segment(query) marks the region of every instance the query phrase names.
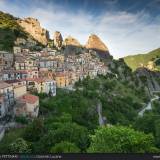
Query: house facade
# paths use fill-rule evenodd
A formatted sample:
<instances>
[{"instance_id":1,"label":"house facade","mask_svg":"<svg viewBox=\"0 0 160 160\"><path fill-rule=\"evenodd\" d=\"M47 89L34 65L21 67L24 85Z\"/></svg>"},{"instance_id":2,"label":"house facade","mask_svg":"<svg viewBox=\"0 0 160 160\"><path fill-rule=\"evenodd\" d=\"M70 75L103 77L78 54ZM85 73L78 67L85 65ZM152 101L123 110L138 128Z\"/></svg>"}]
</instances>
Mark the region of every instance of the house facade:
<instances>
[{"instance_id":1,"label":"house facade","mask_svg":"<svg viewBox=\"0 0 160 160\"><path fill-rule=\"evenodd\" d=\"M38 116L39 108L39 97L29 94L26 94L22 96L18 98L18 99L14 108L14 112L15 116L27 116L31 118L34 118Z\"/></svg>"}]
</instances>

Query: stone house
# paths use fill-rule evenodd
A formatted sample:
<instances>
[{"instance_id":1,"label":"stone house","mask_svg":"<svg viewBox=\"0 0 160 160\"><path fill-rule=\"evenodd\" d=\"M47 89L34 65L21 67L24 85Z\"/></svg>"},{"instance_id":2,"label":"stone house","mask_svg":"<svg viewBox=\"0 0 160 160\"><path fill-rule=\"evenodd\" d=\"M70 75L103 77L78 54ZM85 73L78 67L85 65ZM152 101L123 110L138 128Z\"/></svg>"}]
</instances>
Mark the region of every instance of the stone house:
<instances>
[{"instance_id":1,"label":"stone house","mask_svg":"<svg viewBox=\"0 0 160 160\"><path fill-rule=\"evenodd\" d=\"M3 96L2 100L4 101L1 103L4 103L5 109L5 114L9 113L12 109L14 105L15 100L14 96L14 92L13 87L12 85L7 83L3 81L0 81L0 95Z\"/></svg>"},{"instance_id":2,"label":"stone house","mask_svg":"<svg viewBox=\"0 0 160 160\"><path fill-rule=\"evenodd\" d=\"M57 86L57 87L61 88L65 87L69 85L69 76L67 72L61 71L63 72L56 72L55 78Z\"/></svg>"},{"instance_id":3,"label":"stone house","mask_svg":"<svg viewBox=\"0 0 160 160\"><path fill-rule=\"evenodd\" d=\"M15 99L22 96L22 95L26 94L27 90L26 85L26 81L24 80L7 80L9 81L4 81L7 83L12 85L13 87L14 93L14 97Z\"/></svg>"},{"instance_id":4,"label":"stone house","mask_svg":"<svg viewBox=\"0 0 160 160\"><path fill-rule=\"evenodd\" d=\"M0 71L4 69L8 69L12 68L14 62L13 61L14 57L13 59L13 55L14 54L10 53L4 51L0 51Z\"/></svg>"},{"instance_id":5,"label":"stone house","mask_svg":"<svg viewBox=\"0 0 160 160\"><path fill-rule=\"evenodd\" d=\"M56 81L55 81L51 79L43 78L30 78L26 79L27 81L27 89L31 91L34 91L40 93L44 93L52 95L50 96L55 96L56 94Z\"/></svg>"},{"instance_id":6,"label":"stone house","mask_svg":"<svg viewBox=\"0 0 160 160\"><path fill-rule=\"evenodd\" d=\"M17 46L14 46L13 49L14 54L20 54L22 50L21 47Z\"/></svg>"},{"instance_id":7,"label":"stone house","mask_svg":"<svg viewBox=\"0 0 160 160\"><path fill-rule=\"evenodd\" d=\"M16 104L14 108L14 114L17 116L27 116L31 118L34 118L38 116L39 108L39 98L40 97L36 96L30 94L26 94L22 96L17 99Z\"/></svg>"}]
</instances>

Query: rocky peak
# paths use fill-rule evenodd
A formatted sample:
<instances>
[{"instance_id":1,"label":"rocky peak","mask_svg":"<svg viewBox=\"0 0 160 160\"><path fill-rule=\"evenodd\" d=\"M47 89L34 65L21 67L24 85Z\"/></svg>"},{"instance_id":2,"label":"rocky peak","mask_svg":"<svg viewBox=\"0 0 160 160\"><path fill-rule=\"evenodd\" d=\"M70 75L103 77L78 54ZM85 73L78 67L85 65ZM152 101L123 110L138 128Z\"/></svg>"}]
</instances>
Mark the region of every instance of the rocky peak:
<instances>
[{"instance_id":1,"label":"rocky peak","mask_svg":"<svg viewBox=\"0 0 160 160\"><path fill-rule=\"evenodd\" d=\"M93 34L92 33L89 37L89 38L85 46L86 46L87 49L94 49L102 51L107 52L108 50L107 46L105 45L97 35Z\"/></svg>"},{"instance_id":2,"label":"rocky peak","mask_svg":"<svg viewBox=\"0 0 160 160\"><path fill-rule=\"evenodd\" d=\"M36 40L44 45L46 45L48 41L49 37L49 35L48 31L43 28L40 25L40 23L37 19L29 17L28 18L20 19L17 20L18 24L22 27L23 27L25 31L29 33L29 34L33 36L34 40L35 38Z\"/></svg>"},{"instance_id":3,"label":"rocky peak","mask_svg":"<svg viewBox=\"0 0 160 160\"><path fill-rule=\"evenodd\" d=\"M65 39L64 43L66 46L70 46L68 45L73 46L77 46L77 47L81 46L81 45L78 40L72 37L73 36L69 36Z\"/></svg>"},{"instance_id":4,"label":"rocky peak","mask_svg":"<svg viewBox=\"0 0 160 160\"><path fill-rule=\"evenodd\" d=\"M61 33L58 31L57 30L54 34L54 44L59 50L62 46L63 39Z\"/></svg>"}]
</instances>

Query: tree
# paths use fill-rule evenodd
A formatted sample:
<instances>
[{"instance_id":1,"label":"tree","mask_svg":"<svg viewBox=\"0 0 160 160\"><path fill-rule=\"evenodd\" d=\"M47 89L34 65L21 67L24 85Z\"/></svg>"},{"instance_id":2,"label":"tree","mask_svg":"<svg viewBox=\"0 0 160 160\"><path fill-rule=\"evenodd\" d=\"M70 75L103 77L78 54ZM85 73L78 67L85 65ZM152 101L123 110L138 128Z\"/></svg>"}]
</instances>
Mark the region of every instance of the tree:
<instances>
[{"instance_id":1,"label":"tree","mask_svg":"<svg viewBox=\"0 0 160 160\"><path fill-rule=\"evenodd\" d=\"M80 149L73 143L65 141L58 143L53 147L51 148L50 152L53 153L76 153L80 152Z\"/></svg>"},{"instance_id":2,"label":"tree","mask_svg":"<svg viewBox=\"0 0 160 160\"><path fill-rule=\"evenodd\" d=\"M156 144L159 148L160 146L160 119L158 120L156 120L155 123L155 134Z\"/></svg>"},{"instance_id":3,"label":"tree","mask_svg":"<svg viewBox=\"0 0 160 160\"><path fill-rule=\"evenodd\" d=\"M44 132L44 127L43 120L41 119L35 119L32 123L27 126L24 132L23 137L24 139L31 142L38 141L43 134Z\"/></svg>"},{"instance_id":4,"label":"tree","mask_svg":"<svg viewBox=\"0 0 160 160\"><path fill-rule=\"evenodd\" d=\"M17 139L12 143L9 145L9 151L12 153L30 153L31 151L30 147L27 143L23 138L19 138Z\"/></svg>"},{"instance_id":5,"label":"tree","mask_svg":"<svg viewBox=\"0 0 160 160\"><path fill-rule=\"evenodd\" d=\"M75 123L64 123L64 125L59 128L55 131L53 136L54 136L55 143L58 143L62 141L66 141L71 142L76 144L76 146L80 148L81 152L85 152L89 145L89 143L88 130L86 128Z\"/></svg>"},{"instance_id":6,"label":"tree","mask_svg":"<svg viewBox=\"0 0 160 160\"><path fill-rule=\"evenodd\" d=\"M88 148L88 152L97 152L101 153L105 152L112 153L136 153L155 152L159 150L154 146L154 140L152 135L148 134L149 135L142 133L144 132L135 131L134 129L126 127L120 126L110 126L112 127L107 126L106 127L98 128L95 132L95 134L91 136L91 144L89 150Z\"/></svg>"},{"instance_id":7,"label":"tree","mask_svg":"<svg viewBox=\"0 0 160 160\"><path fill-rule=\"evenodd\" d=\"M75 123L69 123L71 122L64 123L66 122L61 123L56 122L54 123L55 125L53 130L53 126L51 129L49 129L48 133L43 136L37 143L34 147L37 152L37 148L39 148L38 151L47 152L48 152L52 149L50 148L54 146L57 144L63 142L61 141L66 141L72 143L73 143L79 148L81 152L86 152L87 148L88 148L90 143L89 138L89 134L87 129L86 128ZM55 126L58 125L58 127Z\"/></svg>"},{"instance_id":8,"label":"tree","mask_svg":"<svg viewBox=\"0 0 160 160\"><path fill-rule=\"evenodd\" d=\"M140 131L142 131L146 133L150 133L154 132L155 128L155 122L156 118L157 117L153 116L153 114L144 114L143 117L139 117L135 120L134 124L134 128Z\"/></svg>"}]
</instances>

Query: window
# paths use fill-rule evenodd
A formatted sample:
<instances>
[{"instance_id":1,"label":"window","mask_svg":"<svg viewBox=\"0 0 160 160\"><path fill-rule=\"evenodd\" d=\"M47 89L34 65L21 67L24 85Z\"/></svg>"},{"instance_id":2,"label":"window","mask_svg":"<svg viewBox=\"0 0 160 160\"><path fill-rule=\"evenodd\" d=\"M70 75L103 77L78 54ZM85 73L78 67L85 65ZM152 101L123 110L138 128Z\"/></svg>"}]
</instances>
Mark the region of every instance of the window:
<instances>
[{"instance_id":1,"label":"window","mask_svg":"<svg viewBox=\"0 0 160 160\"><path fill-rule=\"evenodd\" d=\"M31 85L35 85L35 83L34 82L30 82L27 84Z\"/></svg>"}]
</instances>

